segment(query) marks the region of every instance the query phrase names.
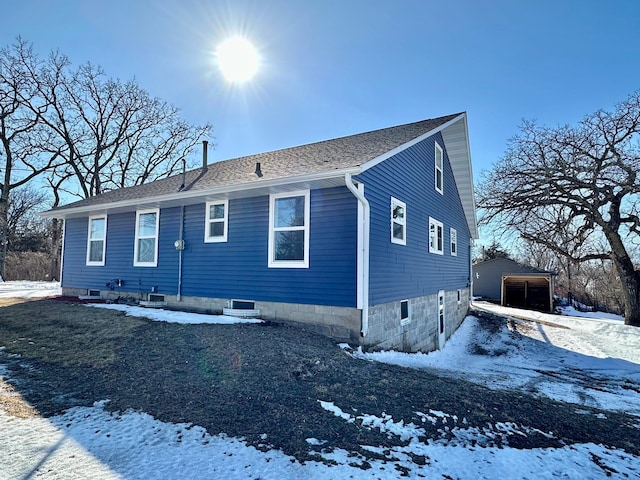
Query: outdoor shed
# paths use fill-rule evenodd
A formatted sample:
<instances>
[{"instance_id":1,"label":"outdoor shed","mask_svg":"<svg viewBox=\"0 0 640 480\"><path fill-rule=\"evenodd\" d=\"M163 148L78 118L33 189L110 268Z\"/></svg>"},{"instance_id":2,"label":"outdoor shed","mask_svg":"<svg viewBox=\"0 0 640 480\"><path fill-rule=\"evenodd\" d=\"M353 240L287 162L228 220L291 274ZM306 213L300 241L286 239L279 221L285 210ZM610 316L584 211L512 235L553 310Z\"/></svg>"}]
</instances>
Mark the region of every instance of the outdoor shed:
<instances>
[{"instance_id":1,"label":"outdoor shed","mask_svg":"<svg viewBox=\"0 0 640 480\"><path fill-rule=\"evenodd\" d=\"M554 273L526 266L507 258L496 258L472 265L473 277L473 295L491 301L498 302L502 305L542 311L553 311Z\"/></svg>"}]
</instances>

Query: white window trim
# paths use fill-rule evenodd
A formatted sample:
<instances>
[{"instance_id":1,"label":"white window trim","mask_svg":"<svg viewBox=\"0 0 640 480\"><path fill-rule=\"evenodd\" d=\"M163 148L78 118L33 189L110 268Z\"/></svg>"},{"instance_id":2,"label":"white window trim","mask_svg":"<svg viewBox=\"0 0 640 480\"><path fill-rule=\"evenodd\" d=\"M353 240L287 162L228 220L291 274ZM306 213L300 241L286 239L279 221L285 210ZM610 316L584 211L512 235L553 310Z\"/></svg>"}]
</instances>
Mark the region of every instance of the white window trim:
<instances>
[{"instance_id":1,"label":"white window trim","mask_svg":"<svg viewBox=\"0 0 640 480\"><path fill-rule=\"evenodd\" d=\"M391 196L390 207L390 229L391 243L403 245L406 245L407 229L407 211L405 203ZM403 226L403 238L399 239L394 237L394 230L393 226L395 222ZM393 216L394 208L398 206L404 210L404 219L400 221L395 220Z\"/></svg>"},{"instance_id":2,"label":"white window trim","mask_svg":"<svg viewBox=\"0 0 640 480\"><path fill-rule=\"evenodd\" d=\"M228 200L219 200L213 201L206 202L205 217L205 223L204 242L208 243L227 242L228 236ZM210 217L210 211L211 207L217 205L224 205L224 215L223 219L218 219L212 220ZM223 236L210 236L210 227L211 223L223 223Z\"/></svg>"},{"instance_id":3,"label":"white window trim","mask_svg":"<svg viewBox=\"0 0 640 480\"><path fill-rule=\"evenodd\" d=\"M86 255L86 266L105 266L106 244L107 220L107 215L96 215L88 218L87 250ZM98 262L90 260L90 247L92 241L98 241L101 239L103 243L102 248L102 260ZM104 228L103 237L99 238L91 238L91 227L92 221L97 219L104 219Z\"/></svg>"},{"instance_id":4,"label":"white window trim","mask_svg":"<svg viewBox=\"0 0 640 480\"><path fill-rule=\"evenodd\" d=\"M450 228L450 252L451 256L457 256L458 249L457 234L457 230L453 228Z\"/></svg>"},{"instance_id":5,"label":"white window trim","mask_svg":"<svg viewBox=\"0 0 640 480\"><path fill-rule=\"evenodd\" d=\"M436 191L443 195L444 183L444 155L442 147L435 141L434 166L434 173L435 175L434 180L434 184ZM441 160L441 164L439 167L437 161L438 157L438 153ZM438 177L440 177L440 188L438 188Z\"/></svg>"},{"instance_id":6,"label":"white window trim","mask_svg":"<svg viewBox=\"0 0 640 480\"><path fill-rule=\"evenodd\" d=\"M142 267L156 267L158 262L159 233L159 226L160 208L151 209L136 211L135 231L134 248L134 261L132 265ZM155 238L155 245L154 262L141 262L137 261L138 257L138 240L145 238ZM145 236L141 237L138 235L139 219L142 214L156 213L155 235L151 236Z\"/></svg>"},{"instance_id":7,"label":"white window trim","mask_svg":"<svg viewBox=\"0 0 640 480\"><path fill-rule=\"evenodd\" d=\"M310 190L297 191L275 194L270 194L269 211L269 226L268 249L268 268L309 268L309 245L310 223ZM304 226L296 227L282 227L276 228L274 223L275 207L276 200L282 198L298 197L303 195L305 199L304 222ZM278 231L294 231L299 230L304 231L304 253L303 260L275 260L275 233Z\"/></svg>"},{"instance_id":8,"label":"white window trim","mask_svg":"<svg viewBox=\"0 0 640 480\"><path fill-rule=\"evenodd\" d=\"M429 252L432 253L442 255L444 254L444 230L442 222L438 221L431 217L429 217L429 229L428 233L429 237ZM433 247L431 240L431 228L434 224L436 231L436 245ZM437 239L440 238L441 240L441 249L437 249ZM438 237L437 233L439 228L442 236Z\"/></svg>"}]
</instances>

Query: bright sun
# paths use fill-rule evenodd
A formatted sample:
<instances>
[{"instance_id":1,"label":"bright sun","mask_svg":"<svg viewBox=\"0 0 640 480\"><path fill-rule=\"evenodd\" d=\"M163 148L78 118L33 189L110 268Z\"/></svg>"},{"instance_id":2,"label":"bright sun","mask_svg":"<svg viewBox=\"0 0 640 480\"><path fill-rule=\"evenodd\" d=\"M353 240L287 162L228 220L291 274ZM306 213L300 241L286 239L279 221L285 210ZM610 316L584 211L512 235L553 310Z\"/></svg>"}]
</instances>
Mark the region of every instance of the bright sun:
<instances>
[{"instance_id":1,"label":"bright sun","mask_svg":"<svg viewBox=\"0 0 640 480\"><path fill-rule=\"evenodd\" d=\"M251 79L258 69L259 59L257 52L251 43L243 37L237 36L226 40L219 45L216 51L217 60L223 74L227 81L240 83Z\"/></svg>"}]
</instances>

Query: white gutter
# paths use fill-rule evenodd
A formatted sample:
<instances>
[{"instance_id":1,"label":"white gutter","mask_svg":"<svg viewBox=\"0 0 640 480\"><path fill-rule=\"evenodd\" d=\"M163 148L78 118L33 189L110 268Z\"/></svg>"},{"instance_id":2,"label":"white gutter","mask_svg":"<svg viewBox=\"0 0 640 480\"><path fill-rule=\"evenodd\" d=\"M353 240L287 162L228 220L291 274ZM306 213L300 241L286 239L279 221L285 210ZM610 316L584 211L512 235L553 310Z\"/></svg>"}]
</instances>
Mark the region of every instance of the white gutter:
<instances>
[{"instance_id":1,"label":"white gutter","mask_svg":"<svg viewBox=\"0 0 640 480\"><path fill-rule=\"evenodd\" d=\"M369 324L368 320L369 302L369 252L370 216L370 206L368 201L364 195L364 184L361 183L356 187L351 178L351 173L345 173L345 183L347 187L357 199L362 209L362 216L359 208L358 241L358 266L357 266L359 281L358 289L357 308L362 309L362 315L361 336L364 337L368 334Z\"/></svg>"},{"instance_id":2,"label":"white gutter","mask_svg":"<svg viewBox=\"0 0 640 480\"><path fill-rule=\"evenodd\" d=\"M58 209L39 212L38 215L44 218L64 218L68 216L81 216L85 214L106 211L143 205L158 205L162 203L174 201L181 205L187 200L193 199L195 203L202 197L226 195L237 193L244 195L250 190L273 189L285 191L290 187L294 189L308 188L315 182L332 179L338 180L346 173L360 173L359 167L350 167L350 168L284 177L233 184L228 184L193 190L176 190L175 192L143 197L134 197L113 202L93 203L76 207L62 207ZM298 185L291 187L292 184L304 184L305 188Z\"/></svg>"}]
</instances>

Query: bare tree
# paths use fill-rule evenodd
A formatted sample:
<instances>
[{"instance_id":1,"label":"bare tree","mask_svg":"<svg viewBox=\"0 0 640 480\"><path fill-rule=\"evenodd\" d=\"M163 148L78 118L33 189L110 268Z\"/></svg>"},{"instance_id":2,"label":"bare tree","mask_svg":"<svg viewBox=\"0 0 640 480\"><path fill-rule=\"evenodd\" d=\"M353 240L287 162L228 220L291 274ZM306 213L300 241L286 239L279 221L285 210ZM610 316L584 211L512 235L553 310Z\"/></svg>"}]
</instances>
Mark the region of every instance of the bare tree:
<instances>
[{"instance_id":1,"label":"bare tree","mask_svg":"<svg viewBox=\"0 0 640 480\"><path fill-rule=\"evenodd\" d=\"M15 44L0 50L0 160L1 175L0 184L0 272L2 274L7 245L7 208L10 192L47 171L46 180L51 188L55 206L70 196L85 198L110 190L149 182L176 173L198 142L211 131L211 125L192 125L181 119L179 109L150 95L133 80L125 82L107 77L101 68L87 63L72 71L67 57L55 51L43 60L37 57L31 44L18 38ZM52 227L52 253L60 251L61 227L55 220ZM52 266L51 279L58 276L59 262Z\"/></svg>"},{"instance_id":2,"label":"bare tree","mask_svg":"<svg viewBox=\"0 0 640 480\"><path fill-rule=\"evenodd\" d=\"M38 94L53 106L42 115L42 121L56 134L49 145L51 151L62 150L66 161L65 169L56 169L56 175L66 179L56 187L68 194L86 198L111 190L144 183L168 176L176 172L195 145L211 131L211 125L194 126L182 120L176 107L151 96L133 80L124 83L107 77L101 68L88 63L69 73L63 71L60 82L56 75L40 76ZM65 58L53 53L48 60L49 71L57 72Z\"/></svg>"},{"instance_id":3,"label":"bare tree","mask_svg":"<svg viewBox=\"0 0 640 480\"><path fill-rule=\"evenodd\" d=\"M49 203L47 191L27 184L11 191L8 212L8 251L17 252L17 251L48 252L49 248L51 220L41 218L36 212Z\"/></svg>"},{"instance_id":4,"label":"bare tree","mask_svg":"<svg viewBox=\"0 0 640 480\"><path fill-rule=\"evenodd\" d=\"M40 71L42 64L28 43L19 38L14 45L0 49L0 144L0 168L2 172L0 179L0 273L4 275L4 266L7 249L8 229L8 212L10 195L13 190L24 185L61 161L59 149L43 148L44 143L48 143L49 133L43 126L41 118L51 105L38 96L38 87L34 79L34 73Z\"/></svg>"},{"instance_id":5,"label":"bare tree","mask_svg":"<svg viewBox=\"0 0 640 480\"><path fill-rule=\"evenodd\" d=\"M640 137L640 91L631 95L612 111L601 110L585 117L578 125L553 128L538 127L534 122L523 122L520 134L512 139L503 158L484 176L478 191L478 206L484 210L483 219L520 232L527 239L544 245L575 262L603 259L613 262L624 296L625 324L640 326L640 272L636 269L630 251L640 235L640 219L638 215L638 197L640 193L640 153L638 141ZM559 218L576 245L586 246L573 252L549 232L556 231Z\"/></svg>"}]
</instances>

